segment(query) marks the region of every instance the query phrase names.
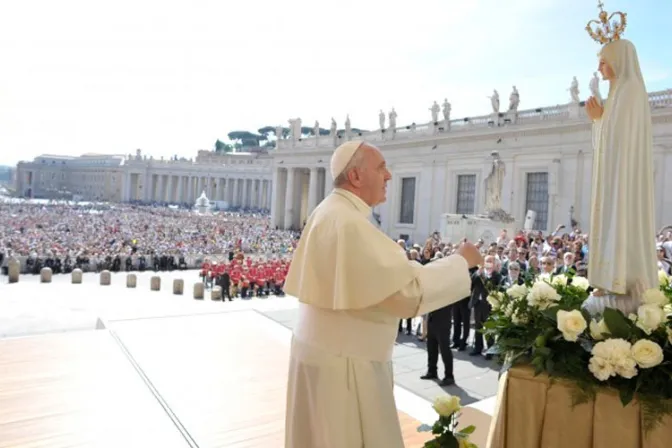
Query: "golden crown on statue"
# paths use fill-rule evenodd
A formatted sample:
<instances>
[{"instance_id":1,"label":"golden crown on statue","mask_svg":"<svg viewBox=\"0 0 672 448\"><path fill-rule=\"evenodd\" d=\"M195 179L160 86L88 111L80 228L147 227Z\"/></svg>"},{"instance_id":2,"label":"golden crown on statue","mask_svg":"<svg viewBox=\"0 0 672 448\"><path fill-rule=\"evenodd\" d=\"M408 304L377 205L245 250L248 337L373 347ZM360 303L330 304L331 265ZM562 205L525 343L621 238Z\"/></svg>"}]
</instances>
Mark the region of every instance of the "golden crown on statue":
<instances>
[{"instance_id":1,"label":"golden crown on statue","mask_svg":"<svg viewBox=\"0 0 672 448\"><path fill-rule=\"evenodd\" d=\"M597 42L603 44L603 45L616 40L619 40L621 35L623 34L627 24L627 14L619 11L615 12L610 15L603 9L604 4L600 1L598 1L598 7L600 11L598 19L589 21L586 26L586 30L591 37ZM621 21L615 20L611 21L614 17L618 17Z\"/></svg>"}]
</instances>

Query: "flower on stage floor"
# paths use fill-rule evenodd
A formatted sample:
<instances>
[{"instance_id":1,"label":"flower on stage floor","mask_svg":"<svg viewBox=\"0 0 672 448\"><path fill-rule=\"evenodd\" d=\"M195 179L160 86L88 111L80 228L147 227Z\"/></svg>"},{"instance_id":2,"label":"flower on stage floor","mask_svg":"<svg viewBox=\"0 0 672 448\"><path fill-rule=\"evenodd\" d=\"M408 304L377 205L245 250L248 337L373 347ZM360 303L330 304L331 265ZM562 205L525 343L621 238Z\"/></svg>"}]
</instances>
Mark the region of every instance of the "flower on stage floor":
<instances>
[{"instance_id":1,"label":"flower on stage floor","mask_svg":"<svg viewBox=\"0 0 672 448\"><path fill-rule=\"evenodd\" d=\"M445 417L451 417L455 413L461 409L460 397L449 395L445 395L440 397L439 397L434 401L433 408L440 416Z\"/></svg>"},{"instance_id":2,"label":"flower on stage floor","mask_svg":"<svg viewBox=\"0 0 672 448\"><path fill-rule=\"evenodd\" d=\"M492 312L485 324L483 333L496 341L487 353L497 356L506 369L514 365L532 366L536 375L543 373L552 378L561 378L574 385L572 400L574 405L595 399L597 392L604 387L617 391L624 406L636 399L642 409L643 431L648 432L663 421L663 417L672 415L672 285L666 275L660 277L660 287L644 291L636 311L627 315L619 310L607 308L599 315L591 315L582 307L592 292L587 278L569 274L560 276L546 275L524 285L515 285L505 290L501 288L489 291Z\"/></svg>"},{"instance_id":3,"label":"flower on stage floor","mask_svg":"<svg viewBox=\"0 0 672 448\"><path fill-rule=\"evenodd\" d=\"M427 425L423 425L418 428L418 431L425 432L431 431L435 437L431 440L425 443L424 448L478 448L469 441L469 437L476 428L472 425L457 431L459 415L462 408L459 397L448 394L439 397L433 402L433 407L439 416L438 420L431 426Z\"/></svg>"}]
</instances>

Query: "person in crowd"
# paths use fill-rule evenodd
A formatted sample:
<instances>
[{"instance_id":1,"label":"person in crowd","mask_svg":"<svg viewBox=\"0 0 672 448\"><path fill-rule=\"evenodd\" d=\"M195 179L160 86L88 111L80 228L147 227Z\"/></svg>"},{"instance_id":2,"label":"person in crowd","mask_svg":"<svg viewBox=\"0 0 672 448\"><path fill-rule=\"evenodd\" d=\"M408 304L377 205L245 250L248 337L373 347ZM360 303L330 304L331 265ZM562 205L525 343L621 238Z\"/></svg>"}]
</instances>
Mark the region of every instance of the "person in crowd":
<instances>
[{"instance_id":1,"label":"person in crowd","mask_svg":"<svg viewBox=\"0 0 672 448\"><path fill-rule=\"evenodd\" d=\"M484 264L472 275L473 289L469 304L474 314L475 330L473 350L470 352L470 356L482 355L484 348L484 338L481 332L483 325L490 315L491 307L487 300L488 292L500 289L502 285L502 277L500 272L496 268L496 256L492 255L485 256ZM487 347L491 346L493 341L487 340ZM486 359L490 359L491 355L486 355Z\"/></svg>"}]
</instances>

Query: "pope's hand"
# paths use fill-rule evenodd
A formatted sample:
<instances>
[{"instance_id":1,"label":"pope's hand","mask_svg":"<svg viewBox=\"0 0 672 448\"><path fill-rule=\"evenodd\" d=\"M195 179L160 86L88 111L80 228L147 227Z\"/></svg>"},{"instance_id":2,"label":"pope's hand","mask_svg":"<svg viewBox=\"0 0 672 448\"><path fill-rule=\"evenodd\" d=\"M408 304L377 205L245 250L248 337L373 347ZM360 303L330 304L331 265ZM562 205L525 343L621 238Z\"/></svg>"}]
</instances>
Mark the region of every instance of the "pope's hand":
<instances>
[{"instance_id":1,"label":"pope's hand","mask_svg":"<svg viewBox=\"0 0 672 448\"><path fill-rule=\"evenodd\" d=\"M585 109L588 116L593 120L598 120L602 117L604 110L603 106L600 104L596 98L591 96L585 103Z\"/></svg>"},{"instance_id":2,"label":"pope's hand","mask_svg":"<svg viewBox=\"0 0 672 448\"><path fill-rule=\"evenodd\" d=\"M479 250L476 246L470 243L465 243L460 246L457 252L460 255L467 261L469 268L475 267L483 264L484 259Z\"/></svg>"}]
</instances>

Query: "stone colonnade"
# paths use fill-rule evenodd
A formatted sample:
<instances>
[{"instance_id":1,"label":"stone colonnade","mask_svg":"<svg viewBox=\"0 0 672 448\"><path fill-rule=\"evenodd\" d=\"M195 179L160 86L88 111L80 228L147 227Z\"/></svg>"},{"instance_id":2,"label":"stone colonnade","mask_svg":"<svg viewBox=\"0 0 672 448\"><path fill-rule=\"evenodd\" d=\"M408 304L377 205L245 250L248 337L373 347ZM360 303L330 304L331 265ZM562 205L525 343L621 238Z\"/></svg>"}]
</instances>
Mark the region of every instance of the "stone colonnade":
<instances>
[{"instance_id":1,"label":"stone colonnade","mask_svg":"<svg viewBox=\"0 0 672 448\"><path fill-rule=\"evenodd\" d=\"M275 167L272 182L273 188L271 210L272 225L282 229L302 229L308 217L319 203L331 192L333 180L328 169L321 167Z\"/></svg>"},{"instance_id":2,"label":"stone colonnade","mask_svg":"<svg viewBox=\"0 0 672 448\"><path fill-rule=\"evenodd\" d=\"M264 209L270 209L272 196L271 180L258 178L222 177L164 174L142 173L128 172L124 180L124 188L123 201L135 201L177 203L194 203L204 190L210 200L227 202L229 206L236 207Z\"/></svg>"}]
</instances>

